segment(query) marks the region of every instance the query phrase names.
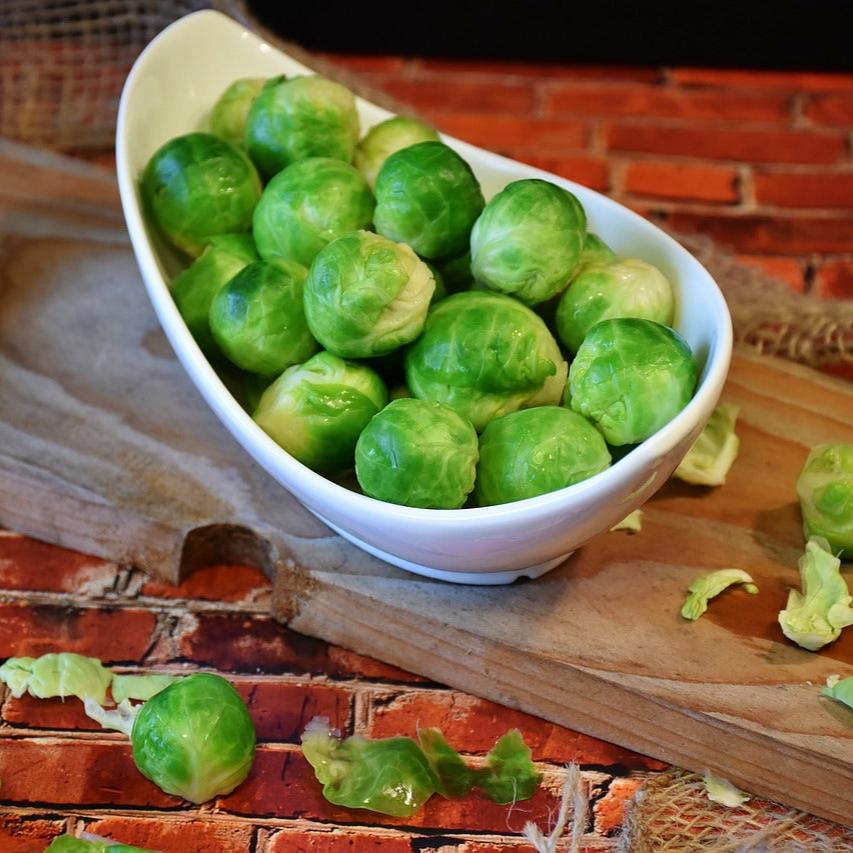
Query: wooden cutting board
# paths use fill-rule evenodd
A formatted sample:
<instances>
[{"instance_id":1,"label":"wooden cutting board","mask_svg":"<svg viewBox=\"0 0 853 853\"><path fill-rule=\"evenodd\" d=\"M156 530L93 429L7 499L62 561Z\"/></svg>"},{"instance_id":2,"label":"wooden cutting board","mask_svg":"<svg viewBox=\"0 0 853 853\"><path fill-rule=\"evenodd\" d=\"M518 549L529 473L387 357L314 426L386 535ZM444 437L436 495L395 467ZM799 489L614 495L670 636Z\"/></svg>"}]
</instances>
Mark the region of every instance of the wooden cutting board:
<instances>
[{"instance_id":1,"label":"wooden cutting board","mask_svg":"<svg viewBox=\"0 0 853 853\"><path fill-rule=\"evenodd\" d=\"M603 533L555 571L538 580L502 588L458 587L410 576L362 553L330 532L250 460L206 407L174 358L148 303L126 237L111 174L73 161L0 143L0 523L46 540L124 562L173 581L206 562L238 560L262 566L275 580L275 613L300 631L339 643L457 687L695 770L710 768L747 789L853 825L853 712L818 696L828 674L853 675L853 629L817 655L785 642L775 622L804 546L793 483L810 446L821 441L853 442L853 387L803 368L743 352L736 353L725 397L741 405L741 454L725 487L713 490L671 483L648 504L642 533ZM732 565L750 570L762 591L755 597L736 589L722 594L698 623L685 623L678 614L686 585L700 572Z\"/></svg>"}]
</instances>

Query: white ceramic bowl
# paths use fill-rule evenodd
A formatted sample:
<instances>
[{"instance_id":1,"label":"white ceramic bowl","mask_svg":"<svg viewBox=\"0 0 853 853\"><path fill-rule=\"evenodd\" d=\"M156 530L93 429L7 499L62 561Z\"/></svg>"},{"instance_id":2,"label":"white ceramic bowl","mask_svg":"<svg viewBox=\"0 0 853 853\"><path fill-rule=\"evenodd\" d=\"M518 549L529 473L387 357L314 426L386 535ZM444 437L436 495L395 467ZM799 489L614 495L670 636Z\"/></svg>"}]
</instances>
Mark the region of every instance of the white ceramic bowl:
<instances>
[{"instance_id":1,"label":"white ceramic bowl","mask_svg":"<svg viewBox=\"0 0 853 853\"><path fill-rule=\"evenodd\" d=\"M311 471L274 443L252 420L229 393L194 342L170 295L168 282L181 267L181 261L148 229L141 213L138 182L147 160L162 143L177 135L204 128L210 109L221 92L236 78L312 72L219 13L204 10L179 20L153 40L136 62L126 82L120 104L116 144L118 175L122 204L135 254L156 313L180 361L214 412L253 458L318 517L356 545L403 568L433 577L475 583L505 583L521 575L537 576L645 502L667 479L706 422L718 400L729 365L732 342L730 317L724 299L710 275L688 252L652 224L607 197L569 181L445 136L444 140L471 164L488 199L512 180L534 177L548 179L574 192L586 208L590 229L600 235L620 256L637 256L660 267L677 287L676 327L690 344L701 368L696 396L676 418L609 469L577 485L534 498L500 506L454 510L425 510L389 504L361 495ZM358 104L364 129L390 116L388 112L361 99Z\"/></svg>"}]
</instances>

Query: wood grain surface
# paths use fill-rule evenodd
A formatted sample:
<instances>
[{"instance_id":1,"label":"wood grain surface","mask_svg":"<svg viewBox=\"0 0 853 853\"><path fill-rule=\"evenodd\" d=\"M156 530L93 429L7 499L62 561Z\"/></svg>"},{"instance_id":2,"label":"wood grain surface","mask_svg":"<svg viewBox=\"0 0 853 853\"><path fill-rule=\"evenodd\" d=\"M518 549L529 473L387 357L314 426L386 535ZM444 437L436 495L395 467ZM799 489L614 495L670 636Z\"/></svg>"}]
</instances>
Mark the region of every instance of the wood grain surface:
<instances>
[{"instance_id":1,"label":"wood grain surface","mask_svg":"<svg viewBox=\"0 0 853 853\"><path fill-rule=\"evenodd\" d=\"M642 533L603 533L550 575L506 588L462 588L416 578L369 557L334 535L256 466L210 413L173 356L150 308L127 241L110 172L0 143L0 524L63 545L136 565L173 581L205 562L237 560L260 566L275 578L275 610L297 630L342 644L438 680L689 768L714 770L751 791L853 825L853 713L818 696L827 674L853 675L853 630L817 655L784 641L775 619L797 574L803 540L793 483L812 443L853 440L853 387L799 367L742 352L736 354L725 396L740 405L741 454L725 487L713 490L670 483L649 503ZM677 615L687 584L700 572L730 565L750 570L762 590L757 597L730 589L694 624Z\"/></svg>"}]
</instances>

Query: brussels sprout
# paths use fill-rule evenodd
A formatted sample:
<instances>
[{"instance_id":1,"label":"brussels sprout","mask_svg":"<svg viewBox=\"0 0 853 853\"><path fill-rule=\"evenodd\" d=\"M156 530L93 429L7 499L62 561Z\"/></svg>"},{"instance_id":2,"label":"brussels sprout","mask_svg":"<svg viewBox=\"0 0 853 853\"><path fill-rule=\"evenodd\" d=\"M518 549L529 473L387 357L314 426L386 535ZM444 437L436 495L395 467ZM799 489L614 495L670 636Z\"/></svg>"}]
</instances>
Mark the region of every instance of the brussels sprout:
<instances>
[{"instance_id":1,"label":"brussels sprout","mask_svg":"<svg viewBox=\"0 0 853 853\"><path fill-rule=\"evenodd\" d=\"M444 276L437 266L429 262L425 262L429 270L433 277L435 288L430 301L431 305L447 296L447 289L445 283Z\"/></svg>"},{"instance_id":2,"label":"brussels sprout","mask_svg":"<svg viewBox=\"0 0 853 853\"><path fill-rule=\"evenodd\" d=\"M439 137L436 131L428 125L415 119L402 116L397 116L373 126L355 148L354 163L372 189L375 185L377 177L382 165L390 155L402 149L424 141L437 141Z\"/></svg>"},{"instance_id":3,"label":"brussels sprout","mask_svg":"<svg viewBox=\"0 0 853 853\"><path fill-rule=\"evenodd\" d=\"M257 261L247 266L218 291L212 302L210 312L210 325L213 336L223 353L238 367L268 377L276 376L289 366L305 360L320 349L307 327L303 305L303 294L306 270L298 264L281 258L268 261Z\"/></svg>"},{"instance_id":4,"label":"brussels sprout","mask_svg":"<svg viewBox=\"0 0 853 853\"><path fill-rule=\"evenodd\" d=\"M516 300L496 293L467 291L447 297L430 310L424 332L415 342L406 355L407 384L416 397L446 403L470 421L479 432L493 419L522 408L559 403L566 382L567 366L556 342L541 319L531 310Z\"/></svg>"},{"instance_id":5,"label":"brussels sprout","mask_svg":"<svg viewBox=\"0 0 853 853\"><path fill-rule=\"evenodd\" d=\"M636 258L608 265L592 264L585 267L573 280L560 300L556 315L556 324L558 336L571 352L575 353L591 328L602 320L619 317L645 318L668 326L672 323L674 311L674 296L671 284L656 267Z\"/></svg>"},{"instance_id":6,"label":"brussels sprout","mask_svg":"<svg viewBox=\"0 0 853 853\"><path fill-rule=\"evenodd\" d=\"M602 321L592 328L581 345L569 371L570 408L588 418L596 425L610 445L617 446L636 443L647 438L675 417L690 400L696 383L697 368L689 347L683 339L670 328L649 320L632 318L620 318Z\"/></svg>"},{"instance_id":7,"label":"brussels sprout","mask_svg":"<svg viewBox=\"0 0 853 853\"><path fill-rule=\"evenodd\" d=\"M359 134L359 119L353 94L342 85L318 76L300 76L289 79L274 78L266 84L251 106L246 123L245 139L248 152L263 176L268 179L293 162L310 157L326 157L351 162Z\"/></svg>"},{"instance_id":8,"label":"brussels sprout","mask_svg":"<svg viewBox=\"0 0 853 853\"><path fill-rule=\"evenodd\" d=\"M211 238L217 235L250 231L253 211L261 195L261 184L255 168L243 152L223 139L208 133L191 133L168 141L150 159L142 176L141 191L144 202L155 223L171 244L197 258Z\"/></svg>"},{"instance_id":9,"label":"brussels sprout","mask_svg":"<svg viewBox=\"0 0 853 853\"><path fill-rule=\"evenodd\" d=\"M748 573L740 569L731 568L713 571L698 578L692 582L688 588L688 593L681 611L681 617L693 621L699 618L708 609L708 601L718 595L733 584L739 583L744 585L745 591L751 594L757 594L759 590Z\"/></svg>"},{"instance_id":10,"label":"brussels sprout","mask_svg":"<svg viewBox=\"0 0 853 853\"><path fill-rule=\"evenodd\" d=\"M223 93L214 105L211 117L211 132L238 147L243 147L246 121L251 105L266 83L265 78L245 78L234 81Z\"/></svg>"},{"instance_id":11,"label":"brussels sprout","mask_svg":"<svg viewBox=\"0 0 853 853\"><path fill-rule=\"evenodd\" d=\"M79 838L69 835L65 835L55 838L46 849L44 853L156 853L149 850L119 843L86 833L87 838Z\"/></svg>"},{"instance_id":12,"label":"brussels sprout","mask_svg":"<svg viewBox=\"0 0 853 853\"><path fill-rule=\"evenodd\" d=\"M217 354L218 350L210 329L209 316L211 304L216 293L239 272L250 263L259 259L251 234L235 234L212 237L200 257L187 269L177 276L172 284L172 296L187 326L202 350L209 355Z\"/></svg>"},{"instance_id":13,"label":"brussels sprout","mask_svg":"<svg viewBox=\"0 0 853 853\"><path fill-rule=\"evenodd\" d=\"M463 253L467 247L472 226L483 209L484 201L480 187L468 164L443 142L429 141L410 146L392 154L384 163L375 182L376 204L374 220L377 232L393 240L408 243L420 256L430 259L451 257Z\"/></svg>"},{"instance_id":14,"label":"brussels sprout","mask_svg":"<svg viewBox=\"0 0 853 853\"><path fill-rule=\"evenodd\" d=\"M377 374L366 366L347 362L328 352L321 352L303 364L289 368L263 394L254 417L259 426L296 459L315 470L331 472L351 466L358 436L373 416L385 406L388 396L385 386Z\"/></svg>"},{"instance_id":15,"label":"brussels sprout","mask_svg":"<svg viewBox=\"0 0 853 853\"><path fill-rule=\"evenodd\" d=\"M580 271L586 266L590 264L600 264L609 265L618 261L618 257L602 239L597 235L591 232L587 232L585 243L579 259L575 274Z\"/></svg>"},{"instance_id":16,"label":"brussels sprout","mask_svg":"<svg viewBox=\"0 0 853 853\"><path fill-rule=\"evenodd\" d=\"M423 328L435 284L431 272L409 247L364 230L335 239L319 253L311 267L305 286L305 313L311 333L327 350L343 357L370 357L386 354L414 340Z\"/></svg>"},{"instance_id":17,"label":"brussels sprout","mask_svg":"<svg viewBox=\"0 0 853 853\"><path fill-rule=\"evenodd\" d=\"M443 276L446 290L450 294L473 288L475 283L471 270L471 255L468 251L458 257L447 260L441 261L438 266Z\"/></svg>"},{"instance_id":18,"label":"brussels sprout","mask_svg":"<svg viewBox=\"0 0 853 853\"><path fill-rule=\"evenodd\" d=\"M577 265L586 239L586 215L580 203L570 192L541 179L526 179L513 182L489 201L473 228L471 235L472 272L476 280L492 289L512 295L529 305L544 302L564 289Z\"/></svg>"},{"instance_id":19,"label":"brussels sprout","mask_svg":"<svg viewBox=\"0 0 853 853\"><path fill-rule=\"evenodd\" d=\"M832 550L843 559L853 559L853 445L833 445L824 444L813 447L797 479L797 490L803 517L805 537L822 536L827 540Z\"/></svg>"},{"instance_id":20,"label":"brussels sprout","mask_svg":"<svg viewBox=\"0 0 853 853\"><path fill-rule=\"evenodd\" d=\"M88 696L99 702L104 702L107 690L113 677L112 673L101 665L100 660L73 653L48 653L36 659L28 657L10 658L0 668L0 682L6 683L14 697L19 698L25 691L35 698L45 698L75 696L84 699Z\"/></svg>"},{"instance_id":21,"label":"brussels sprout","mask_svg":"<svg viewBox=\"0 0 853 853\"><path fill-rule=\"evenodd\" d=\"M400 398L392 402L373 418L359 437L355 452L356 472L359 483L366 494L377 499L413 507L454 509L462 506L473 487L478 453L477 435L472 425L449 407L439 403L409 398Z\"/></svg>"},{"instance_id":22,"label":"brussels sprout","mask_svg":"<svg viewBox=\"0 0 853 853\"><path fill-rule=\"evenodd\" d=\"M373 217L374 199L367 185L357 170L343 161L322 157L313 157L297 161L276 175L265 188L253 216L253 233L261 258L283 257L309 267L318 252L332 240L349 232L370 227Z\"/></svg>"},{"instance_id":23,"label":"brussels sprout","mask_svg":"<svg viewBox=\"0 0 853 853\"><path fill-rule=\"evenodd\" d=\"M737 808L750 799L750 795L740 790L728 780L714 775L705 770L703 780L707 795L709 800L729 808Z\"/></svg>"},{"instance_id":24,"label":"brussels sprout","mask_svg":"<svg viewBox=\"0 0 853 853\"><path fill-rule=\"evenodd\" d=\"M712 486L719 486L725 483L727 474L737 457L740 441L734 430L739 410L739 406L729 403L721 403L715 409L699 437L694 443L673 474L677 478L692 484Z\"/></svg>"}]
</instances>

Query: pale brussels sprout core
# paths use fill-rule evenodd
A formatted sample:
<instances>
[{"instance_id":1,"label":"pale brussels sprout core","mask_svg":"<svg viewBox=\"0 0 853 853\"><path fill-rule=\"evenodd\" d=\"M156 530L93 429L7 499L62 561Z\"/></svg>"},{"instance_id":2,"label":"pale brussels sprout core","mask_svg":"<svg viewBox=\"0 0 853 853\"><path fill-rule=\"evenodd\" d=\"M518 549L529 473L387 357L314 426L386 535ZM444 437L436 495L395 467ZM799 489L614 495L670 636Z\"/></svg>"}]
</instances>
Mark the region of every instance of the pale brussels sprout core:
<instances>
[{"instance_id":1,"label":"pale brussels sprout core","mask_svg":"<svg viewBox=\"0 0 853 853\"><path fill-rule=\"evenodd\" d=\"M309 157L328 157L351 162L359 134L359 120L353 94L342 85L318 76L299 76L288 79L274 78L266 84L251 106L246 123L245 140L249 154L263 176L268 179L293 162Z\"/></svg>"},{"instance_id":2,"label":"pale brussels sprout core","mask_svg":"<svg viewBox=\"0 0 853 853\"><path fill-rule=\"evenodd\" d=\"M348 362L328 352L321 352L302 364L289 368L263 394L254 416L255 421L274 440L295 458L312 469L323 472L334 472L352 466L357 438L371 418L384 407L388 399L387 389L378 375L367 366Z\"/></svg>"},{"instance_id":3,"label":"pale brussels sprout core","mask_svg":"<svg viewBox=\"0 0 853 853\"><path fill-rule=\"evenodd\" d=\"M735 432L735 425L739 410L739 406L729 403L721 403L715 409L703 430L675 471L672 476L692 484L711 486L724 485L727 475L738 454L740 441Z\"/></svg>"},{"instance_id":4,"label":"pale brussels sprout core","mask_svg":"<svg viewBox=\"0 0 853 853\"><path fill-rule=\"evenodd\" d=\"M306 271L301 265L282 259L258 261L247 266L218 291L211 304L210 325L214 339L227 358L242 369L268 377L276 376L289 366L305 360L320 348L308 329L303 306L303 294Z\"/></svg>"},{"instance_id":5,"label":"pale brussels sprout core","mask_svg":"<svg viewBox=\"0 0 853 853\"><path fill-rule=\"evenodd\" d=\"M805 537L820 536L825 538L833 551L843 559L853 559L853 445L835 445L824 444L813 447L797 480L797 488L803 519Z\"/></svg>"},{"instance_id":6,"label":"pale brussels sprout core","mask_svg":"<svg viewBox=\"0 0 853 853\"><path fill-rule=\"evenodd\" d=\"M512 295L530 305L547 301L565 288L578 264L586 239L586 218L583 207L573 194L549 182L538 179L526 179L513 182L489 201L473 228L471 235L472 272L475 279L491 289Z\"/></svg>"},{"instance_id":7,"label":"pale brussels sprout core","mask_svg":"<svg viewBox=\"0 0 853 853\"><path fill-rule=\"evenodd\" d=\"M482 432L475 493L477 503L482 506L506 503L536 496L572 485L593 476L609 466L611 458L603 438L596 428L583 417L568 409L557 406L541 406L509 414L492 421Z\"/></svg>"},{"instance_id":8,"label":"pale brussels sprout core","mask_svg":"<svg viewBox=\"0 0 853 853\"><path fill-rule=\"evenodd\" d=\"M421 333L436 284L429 269L408 246L364 230L340 237L329 244L317 255L310 269L305 288L305 312L311 332L326 349L342 357L359 358L384 355L414 340Z\"/></svg>"},{"instance_id":9,"label":"pale brussels sprout core","mask_svg":"<svg viewBox=\"0 0 853 853\"><path fill-rule=\"evenodd\" d=\"M381 500L413 507L453 509L461 507L474 486L478 449L477 435L471 423L443 404L410 398L400 398L393 401L371 420L358 439L355 455L357 478L365 494Z\"/></svg>"},{"instance_id":10,"label":"pale brussels sprout core","mask_svg":"<svg viewBox=\"0 0 853 853\"><path fill-rule=\"evenodd\" d=\"M244 143L246 119L252 104L266 82L266 78L243 78L235 81L226 89L214 105L211 116L210 127L212 133L225 139L238 147L243 147Z\"/></svg>"},{"instance_id":11,"label":"pale brussels sprout core","mask_svg":"<svg viewBox=\"0 0 853 853\"><path fill-rule=\"evenodd\" d=\"M623 261L605 265L589 264L574 278L560 300L556 315L556 326L559 337L571 352L577 352L585 336L594 325L602 320L619 317L631 317L647 319L666 325L671 325L674 313L674 293L669 280L655 267L639 259L628 259Z\"/></svg>"},{"instance_id":12,"label":"pale brussels sprout core","mask_svg":"<svg viewBox=\"0 0 853 853\"><path fill-rule=\"evenodd\" d=\"M194 257L200 255L210 238L222 234L249 232L253 212L261 194L261 183L255 168L243 152L223 139L208 133L191 133L166 142L150 159L142 175L141 192L145 206L159 229L172 245Z\"/></svg>"},{"instance_id":13,"label":"pale brussels sprout core","mask_svg":"<svg viewBox=\"0 0 853 853\"><path fill-rule=\"evenodd\" d=\"M432 127L418 120L402 116L396 116L380 123L371 128L355 149L354 164L362 174L372 189L375 185L377 176L385 160L392 154L408 146L425 141L436 141L440 138Z\"/></svg>"},{"instance_id":14,"label":"pale brussels sprout core","mask_svg":"<svg viewBox=\"0 0 853 853\"><path fill-rule=\"evenodd\" d=\"M377 205L373 219L377 232L393 240L408 243L420 256L432 260L456 256L466 251L471 229L485 204L479 184L470 167L459 155L442 142L429 141L413 145L396 152L386 159L376 180L375 190Z\"/></svg>"},{"instance_id":15,"label":"pale brussels sprout core","mask_svg":"<svg viewBox=\"0 0 853 853\"><path fill-rule=\"evenodd\" d=\"M691 399L697 380L697 368L688 344L672 329L649 320L630 318L604 320L592 328L581 345L569 371L569 392L571 408L588 418L597 426L609 444L616 447L645 440L677 415Z\"/></svg>"},{"instance_id":16,"label":"pale brussels sprout core","mask_svg":"<svg viewBox=\"0 0 853 853\"><path fill-rule=\"evenodd\" d=\"M329 158L314 157L297 161L277 174L266 187L255 210L253 220L253 234L260 256L265 259L281 257L309 267L320 250L333 240L349 232L368 228L372 221L375 202L366 182L355 168L342 161Z\"/></svg>"},{"instance_id":17,"label":"pale brussels sprout core","mask_svg":"<svg viewBox=\"0 0 853 853\"><path fill-rule=\"evenodd\" d=\"M488 291L468 291L449 296L431 308L423 334L416 340L406 355L407 384L415 397L446 403L471 422L479 432L493 419L520 409L559 403L566 381L567 365L556 342L541 319L531 310L515 299Z\"/></svg>"}]
</instances>

